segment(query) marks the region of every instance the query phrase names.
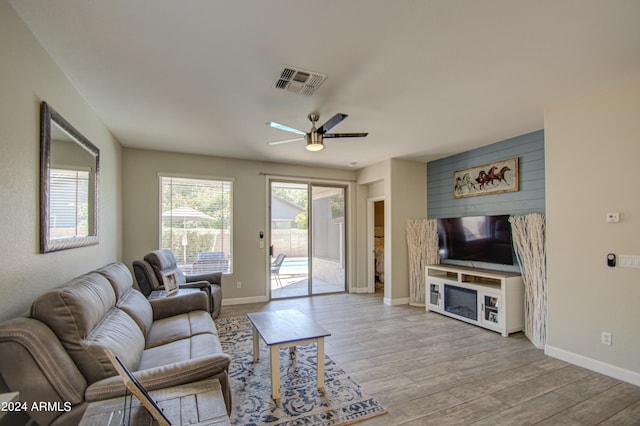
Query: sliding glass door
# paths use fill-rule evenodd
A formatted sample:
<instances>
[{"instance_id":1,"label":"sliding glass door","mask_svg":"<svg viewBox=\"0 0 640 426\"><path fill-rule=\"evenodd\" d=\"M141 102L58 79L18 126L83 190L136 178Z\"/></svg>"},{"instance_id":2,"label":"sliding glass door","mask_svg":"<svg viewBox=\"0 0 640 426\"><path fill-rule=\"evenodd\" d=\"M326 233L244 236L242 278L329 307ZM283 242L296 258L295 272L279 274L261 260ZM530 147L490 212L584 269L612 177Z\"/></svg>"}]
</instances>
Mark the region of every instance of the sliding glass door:
<instances>
[{"instance_id":1,"label":"sliding glass door","mask_svg":"<svg viewBox=\"0 0 640 426\"><path fill-rule=\"evenodd\" d=\"M270 284L271 298L280 298L304 296L346 291L346 261L345 250L346 244L345 197L346 187L339 186L290 181L270 181L271 260L272 264Z\"/></svg>"},{"instance_id":2,"label":"sliding glass door","mask_svg":"<svg viewBox=\"0 0 640 426\"><path fill-rule=\"evenodd\" d=\"M270 215L271 231L270 229L271 277L270 282L271 298L302 296L308 295L309 271L308 205L309 195L308 184L304 183L271 181Z\"/></svg>"},{"instance_id":3,"label":"sliding glass door","mask_svg":"<svg viewBox=\"0 0 640 426\"><path fill-rule=\"evenodd\" d=\"M345 191L345 187L338 187L311 185L312 210L311 219L311 242L312 252L311 273L312 279L310 289L310 294L318 294L345 291Z\"/></svg>"}]
</instances>

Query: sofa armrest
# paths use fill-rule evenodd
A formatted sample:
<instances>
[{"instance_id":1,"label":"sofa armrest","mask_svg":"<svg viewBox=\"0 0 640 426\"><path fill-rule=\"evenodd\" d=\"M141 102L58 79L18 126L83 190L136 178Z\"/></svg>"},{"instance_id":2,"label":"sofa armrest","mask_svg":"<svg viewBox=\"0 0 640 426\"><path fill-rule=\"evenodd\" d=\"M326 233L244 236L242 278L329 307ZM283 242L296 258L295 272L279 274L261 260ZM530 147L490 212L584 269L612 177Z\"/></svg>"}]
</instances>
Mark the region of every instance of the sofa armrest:
<instances>
[{"instance_id":1,"label":"sofa armrest","mask_svg":"<svg viewBox=\"0 0 640 426\"><path fill-rule=\"evenodd\" d=\"M202 274L186 275L185 277L188 282L202 281L206 281L212 284L216 284L221 285L222 283L222 275L219 271L215 273L206 273Z\"/></svg>"},{"instance_id":2,"label":"sofa armrest","mask_svg":"<svg viewBox=\"0 0 640 426\"><path fill-rule=\"evenodd\" d=\"M10 390L20 392L20 401L31 407L32 403L46 401L50 404L57 404L61 407L70 402L74 410L83 403L83 396L88 383L51 329L41 322L30 318L15 318L0 325L0 376ZM50 424L62 413L51 410L28 410L28 414L39 424ZM4 418L2 424L10 424L13 418Z\"/></svg>"},{"instance_id":3,"label":"sofa armrest","mask_svg":"<svg viewBox=\"0 0 640 426\"><path fill-rule=\"evenodd\" d=\"M138 371L133 373L137 380L149 391L185 384L213 377L227 372L231 357L223 353L219 353L184 361L178 362L159 367ZM125 387L120 376L113 376L96 382L87 387L85 394L85 400L89 402L104 400L125 395Z\"/></svg>"},{"instance_id":4,"label":"sofa armrest","mask_svg":"<svg viewBox=\"0 0 640 426\"><path fill-rule=\"evenodd\" d=\"M153 311L153 321L194 311L202 311L209 312L209 302L207 293L201 291L197 292L184 294L180 294L157 299L149 300Z\"/></svg>"}]
</instances>

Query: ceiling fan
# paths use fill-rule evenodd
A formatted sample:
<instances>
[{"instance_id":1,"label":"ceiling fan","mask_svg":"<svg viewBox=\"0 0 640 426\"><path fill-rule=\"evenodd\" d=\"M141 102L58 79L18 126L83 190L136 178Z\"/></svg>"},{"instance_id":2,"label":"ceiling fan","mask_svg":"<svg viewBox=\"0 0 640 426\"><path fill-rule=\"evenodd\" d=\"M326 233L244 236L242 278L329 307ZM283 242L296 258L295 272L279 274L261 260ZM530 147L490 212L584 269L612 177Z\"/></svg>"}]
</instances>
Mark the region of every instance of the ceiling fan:
<instances>
[{"instance_id":1,"label":"ceiling fan","mask_svg":"<svg viewBox=\"0 0 640 426\"><path fill-rule=\"evenodd\" d=\"M288 143L306 139L306 149L310 151L319 151L324 149L324 138L366 137L369 133L328 133L326 132L335 126L349 116L347 114L337 113L331 118L316 130L316 123L319 119L319 115L316 111L307 115L312 124L311 130L307 132L274 122L265 123L271 127L297 134L302 136L296 138L270 142L267 143L270 145L276 145Z\"/></svg>"}]
</instances>

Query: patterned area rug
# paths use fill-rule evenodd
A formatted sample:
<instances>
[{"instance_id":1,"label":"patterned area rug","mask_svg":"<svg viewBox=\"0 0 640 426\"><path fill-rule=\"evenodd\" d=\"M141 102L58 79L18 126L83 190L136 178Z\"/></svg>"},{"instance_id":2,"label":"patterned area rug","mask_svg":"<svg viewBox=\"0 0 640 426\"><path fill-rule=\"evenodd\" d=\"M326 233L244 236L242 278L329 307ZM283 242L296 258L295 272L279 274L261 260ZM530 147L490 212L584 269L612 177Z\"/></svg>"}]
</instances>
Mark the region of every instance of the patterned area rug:
<instances>
[{"instance_id":1,"label":"patterned area rug","mask_svg":"<svg viewBox=\"0 0 640 426\"><path fill-rule=\"evenodd\" d=\"M216 322L223 350L232 357L232 361L229 370L234 405L231 417L232 425L343 425L352 423L385 413L385 409L373 398L363 394L359 385L355 382L325 354L325 391L318 391L316 383L316 344L297 346L295 358L291 358L287 348L280 349L281 401L277 406L271 397L271 392L269 351L264 342L260 340L260 359L258 363L253 362L251 325L246 317L218 318Z\"/></svg>"}]
</instances>

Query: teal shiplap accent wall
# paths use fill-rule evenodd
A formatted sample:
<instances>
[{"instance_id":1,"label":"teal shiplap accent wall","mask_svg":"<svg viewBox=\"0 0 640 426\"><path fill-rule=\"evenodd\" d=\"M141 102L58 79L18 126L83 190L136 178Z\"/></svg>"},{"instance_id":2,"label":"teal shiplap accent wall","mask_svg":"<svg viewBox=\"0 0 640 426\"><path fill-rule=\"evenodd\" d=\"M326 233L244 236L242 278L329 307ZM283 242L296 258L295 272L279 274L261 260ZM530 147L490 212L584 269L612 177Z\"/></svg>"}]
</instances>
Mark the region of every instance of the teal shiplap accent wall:
<instances>
[{"instance_id":1,"label":"teal shiplap accent wall","mask_svg":"<svg viewBox=\"0 0 640 426\"><path fill-rule=\"evenodd\" d=\"M544 130L534 132L427 163L427 214L429 219L483 215L545 213L545 174L544 151ZM455 199L453 195L453 175L455 171L506 159L519 157L519 192L504 193Z\"/></svg>"}]
</instances>

